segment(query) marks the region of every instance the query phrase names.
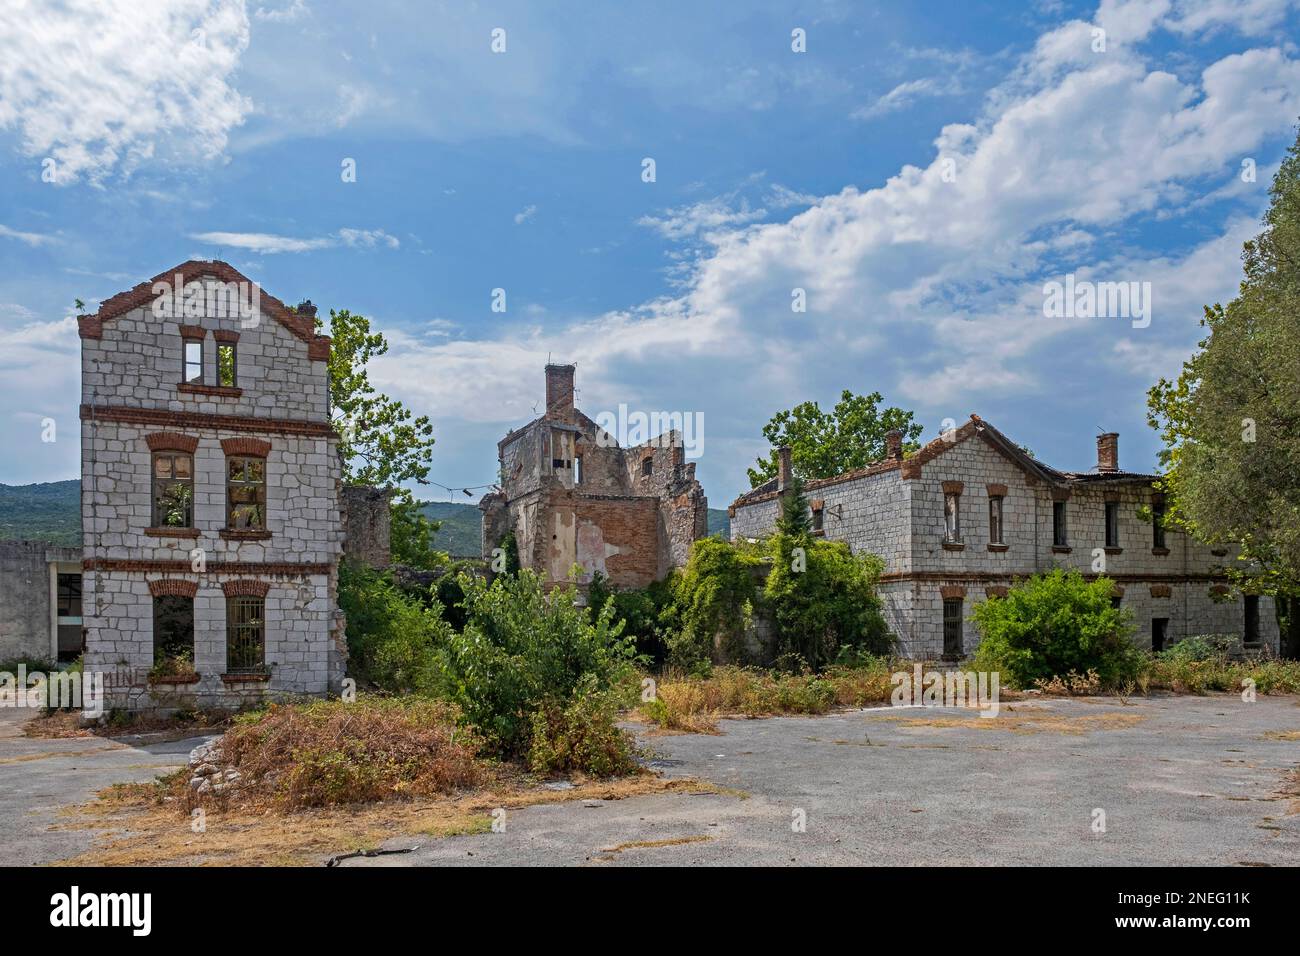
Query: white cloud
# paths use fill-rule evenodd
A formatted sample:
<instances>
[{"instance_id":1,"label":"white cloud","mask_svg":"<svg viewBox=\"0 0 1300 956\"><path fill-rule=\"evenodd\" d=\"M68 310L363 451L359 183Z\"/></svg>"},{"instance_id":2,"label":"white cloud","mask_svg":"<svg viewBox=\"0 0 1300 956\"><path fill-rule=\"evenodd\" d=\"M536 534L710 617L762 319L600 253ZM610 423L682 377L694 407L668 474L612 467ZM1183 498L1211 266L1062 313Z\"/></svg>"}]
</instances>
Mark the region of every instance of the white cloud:
<instances>
[{"instance_id":1,"label":"white cloud","mask_svg":"<svg viewBox=\"0 0 1300 956\"><path fill-rule=\"evenodd\" d=\"M33 247L50 244L57 241L55 237L49 235L15 230L0 223L0 237L13 239Z\"/></svg>"},{"instance_id":2,"label":"white cloud","mask_svg":"<svg viewBox=\"0 0 1300 956\"><path fill-rule=\"evenodd\" d=\"M742 201L739 208L733 210L726 198L716 198L667 210L658 216L642 216L636 224L656 230L666 238L673 240L687 239L726 227L749 223L766 216L766 209L750 209L747 203Z\"/></svg>"},{"instance_id":3,"label":"white cloud","mask_svg":"<svg viewBox=\"0 0 1300 956\"><path fill-rule=\"evenodd\" d=\"M342 245L352 248L375 248L381 246L391 249L400 248L400 240L382 230L369 230L345 228L330 236L310 238L297 238L265 233L211 231L189 235L191 239L217 246L243 249L265 254L308 252Z\"/></svg>"},{"instance_id":4,"label":"white cloud","mask_svg":"<svg viewBox=\"0 0 1300 956\"><path fill-rule=\"evenodd\" d=\"M537 205L530 204L521 211L514 215L514 224L520 225L533 218L537 210Z\"/></svg>"},{"instance_id":5,"label":"white cloud","mask_svg":"<svg viewBox=\"0 0 1300 956\"><path fill-rule=\"evenodd\" d=\"M19 4L0 32L0 130L16 130L25 155L55 160L56 183L67 184L85 177L97 183L116 170L124 177L146 160L211 161L224 153L230 129L242 123L252 104L232 86L232 77L249 42L249 27L243 0L160 0L147 4L132 0L62 0L62 2Z\"/></svg>"},{"instance_id":6,"label":"white cloud","mask_svg":"<svg viewBox=\"0 0 1300 956\"><path fill-rule=\"evenodd\" d=\"M276 8L258 7L255 12L255 18L260 21L275 22L293 22L309 12L305 0L292 0L285 6Z\"/></svg>"},{"instance_id":7,"label":"white cloud","mask_svg":"<svg viewBox=\"0 0 1300 956\"><path fill-rule=\"evenodd\" d=\"M870 104L854 111L851 116L856 119L871 119L911 107L919 98L956 95L962 92L961 85L951 78L943 79L928 77L908 81L899 84Z\"/></svg>"}]
</instances>

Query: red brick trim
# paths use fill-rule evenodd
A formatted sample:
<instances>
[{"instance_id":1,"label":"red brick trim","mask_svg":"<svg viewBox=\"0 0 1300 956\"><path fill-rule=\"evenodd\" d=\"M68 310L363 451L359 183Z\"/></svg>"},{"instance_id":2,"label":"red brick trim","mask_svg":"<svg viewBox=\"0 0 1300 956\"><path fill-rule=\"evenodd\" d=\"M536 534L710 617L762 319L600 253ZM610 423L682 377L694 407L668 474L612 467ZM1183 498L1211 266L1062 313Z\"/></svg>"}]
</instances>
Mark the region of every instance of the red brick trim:
<instances>
[{"instance_id":1,"label":"red brick trim","mask_svg":"<svg viewBox=\"0 0 1300 956\"><path fill-rule=\"evenodd\" d=\"M145 440L151 452L166 451L178 451L192 454L196 451L199 441L199 437L173 432L159 432L146 435Z\"/></svg>"},{"instance_id":2,"label":"red brick trim","mask_svg":"<svg viewBox=\"0 0 1300 956\"><path fill-rule=\"evenodd\" d=\"M966 598L967 590L964 586L958 585L944 585L939 588L941 597L944 600L960 598Z\"/></svg>"},{"instance_id":3,"label":"red brick trim","mask_svg":"<svg viewBox=\"0 0 1300 956\"><path fill-rule=\"evenodd\" d=\"M221 439L221 446L226 456L247 456L263 458L268 457L272 447L271 441L245 436Z\"/></svg>"},{"instance_id":4,"label":"red brick trim","mask_svg":"<svg viewBox=\"0 0 1300 956\"><path fill-rule=\"evenodd\" d=\"M952 494L961 495L964 490L964 483L960 481L942 481L942 489L945 495Z\"/></svg>"},{"instance_id":5,"label":"red brick trim","mask_svg":"<svg viewBox=\"0 0 1300 956\"><path fill-rule=\"evenodd\" d=\"M92 406L82 404L79 417L83 420L97 420L124 424L155 425L172 428L208 428L229 431L248 431L260 433L295 435L326 438L338 436L329 423L301 420L247 417L190 412L172 412L162 409L152 409L116 406Z\"/></svg>"},{"instance_id":6,"label":"red brick trim","mask_svg":"<svg viewBox=\"0 0 1300 956\"><path fill-rule=\"evenodd\" d=\"M1123 547L1106 547L1103 549L1106 555L1118 555L1123 553Z\"/></svg>"},{"instance_id":7,"label":"red brick trim","mask_svg":"<svg viewBox=\"0 0 1300 956\"><path fill-rule=\"evenodd\" d=\"M182 285L206 276L211 276L223 282L240 282L256 284L226 262L191 260L183 263L102 302L94 316L78 316L79 333L82 338L102 338L103 324L142 306L150 305L157 297L153 291L154 284L165 282L173 286L179 273ZM316 334L315 322L313 318L295 313L282 302L259 287L259 309L262 314L275 318L297 338L308 344L308 358L313 361L327 361L329 356L330 337Z\"/></svg>"},{"instance_id":8,"label":"red brick trim","mask_svg":"<svg viewBox=\"0 0 1300 956\"><path fill-rule=\"evenodd\" d=\"M247 596L265 598L269 590L269 582L263 580L243 579L222 582L222 590L226 597Z\"/></svg>"},{"instance_id":9,"label":"red brick trim","mask_svg":"<svg viewBox=\"0 0 1300 956\"><path fill-rule=\"evenodd\" d=\"M225 674L220 675L222 681L226 684L249 683L264 683L270 680L270 673L251 673Z\"/></svg>"},{"instance_id":10,"label":"red brick trim","mask_svg":"<svg viewBox=\"0 0 1300 956\"><path fill-rule=\"evenodd\" d=\"M198 582L174 578L153 579L147 583L152 597L167 596L177 596L194 598L197 592Z\"/></svg>"},{"instance_id":11,"label":"red brick trim","mask_svg":"<svg viewBox=\"0 0 1300 956\"><path fill-rule=\"evenodd\" d=\"M987 598L1005 598L1009 592L1009 587L1001 585L992 585L985 588L985 593Z\"/></svg>"},{"instance_id":12,"label":"red brick trim","mask_svg":"<svg viewBox=\"0 0 1300 956\"><path fill-rule=\"evenodd\" d=\"M1051 494L1053 502L1061 502L1068 501L1071 495L1071 489L1062 487L1053 487Z\"/></svg>"},{"instance_id":13,"label":"red brick trim","mask_svg":"<svg viewBox=\"0 0 1300 956\"><path fill-rule=\"evenodd\" d=\"M1072 547L1068 546L1059 546L1053 545L1051 548L1052 553L1059 554L1068 554L1072 552Z\"/></svg>"},{"instance_id":14,"label":"red brick trim","mask_svg":"<svg viewBox=\"0 0 1300 956\"><path fill-rule=\"evenodd\" d=\"M901 571L882 574L879 581L889 583L909 582L928 583L939 583L951 581L986 584L1004 581L1008 578L1015 580L1028 578L1033 572L989 571L985 572L938 571ZM1081 576L1086 580L1094 580L1100 577L1105 577L1113 581L1136 585L1159 583L1182 584L1197 582L1226 581L1226 575L1209 573L1166 574L1108 573L1104 575L1081 571Z\"/></svg>"},{"instance_id":15,"label":"red brick trim","mask_svg":"<svg viewBox=\"0 0 1300 956\"><path fill-rule=\"evenodd\" d=\"M254 574L262 576L298 576L329 575L335 567L331 563L240 562L208 561L206 565L207 573L242 574ZM127 572L172 572L193 573L189 560L158 560L96 559L83 559L82 566L84 571Z\"/></svg>"},{"instance_id":16,"label":"red brick trim","mask_svg":"<svg viewBox=\"0 0 1300 956\"><path fill-rule=\"evenodd\" d=\"M208 385L191 382L182 382L177 384L177 390L182 393L221 397L240 397L243 393L243 389L239 387Z\"/></svg>"},{"instance_id":17,"label":"red brick trim","mask_svg":"<svg viewBox=\"0 0 1300 956\"><path fill-rule=\"evenodd\" d=\"M1227 584L1215 584L1210 587L1210 593L1219 596L1225 596L1229 594L1231 589Z\"/></svg>"},{"instance_id":18,"label":"red brick trim","mask_svg":"<svg viewBox=\"0 0 1300 956\"><path fill-rule=\"evenodd\" d=\"M1103 496L1104 503L1122 503L1123 497L1117 492L1109 491L1111 492L1105 492Z\"/></svg>"},{"instance_id":19,"label":"red brick trim","mask_svg":"<svg viewBox=\"0 0 1300 956\"><path fill-rule=\"evenodd\" d=\"M196 528L151 527L145 529L142 533L146 536L158 538L199 538L200 531Z\"/></svg>"},{"instance_id":20,"label":"red brick trim","mask_svg":"<svg viewBox=\"0 0 1300 956\"><path fill-rule=\"evenodd\" d=\"M228 344L232 344L237 343L241 334L237 331L226 329L216 329L213 333L214 340L219 343Z\"/></svg>"},{"instance_id":21,"label":"red brick trim","mask_svg":"<svg viewBox=\"0 0 1300 956\"><path fill-rule=\"evenodd\" d=\"M204 339L206 335L206 331L203 327L195 325L186 325L182 324L179 328L179 334L184 339L191 340L195 339L200 340Z\"/></svg>"},{"instance_id":22,"label":"red brick trim","mask_svg":"<svg viewBox=\"0 0 1300 956\"><path fill-rule=\"evenodd\" d=\"M150 685L188 685L200 683L201 676L196 673L195 674L168 676L149 676L147 680Z\"/></svg>"},{"instance_id":23,"label":"red brick trim","mask_svg":"<svg viewBox=\"0 0 1300 956\"><path fill-rule=\"evenodd\" d=\"M272 534L269 530L263 529L221 529L218 533L220 538L227 540L241 541L248 540L268 540L272 538Z\"/></svg>"},{"instance_id":24,"label":"red brick trim","mask_svg":"<svg viewBox=\"0 0 1300 956\"><path fill-rule=\"evenodd\" d=\"M1117 584L1112 588L1112 596L1122 598L1125 594L1125 589Z\"/></svg>"},{"instance_id":25,"label":"red brick trim","mask_svg":"<svg viewBox=\"0 0 1300 956\"><path fill-rule=\"evenodd\" d=\"M1008 486L1004 484L995 484L991 483L986 485L987 493L989 497L1005 497L1008 493Z\"/></svg>"},{"instance_id":26,"label":"red brick trim","mask_svg":"<svg viewBox=\"0 0 1300 956\"><path fill-rule=\"evenodd\" d=\"M1172 589L1170 585L1164 584L1154 584L1150 586L1150 596L1153 598L1170 598L1172 595Z\"/></svg>"},{"instance_id":27,"label":"red brick trim","mask_svg":"<svg viewBox=\"0 0 1300 956\"><path fill-rule=\"evenodd\" d=\"M823 499L813 499L809 501L810 510L814 511L823 510L825 503Z\"/></svg>"}]
</instances>

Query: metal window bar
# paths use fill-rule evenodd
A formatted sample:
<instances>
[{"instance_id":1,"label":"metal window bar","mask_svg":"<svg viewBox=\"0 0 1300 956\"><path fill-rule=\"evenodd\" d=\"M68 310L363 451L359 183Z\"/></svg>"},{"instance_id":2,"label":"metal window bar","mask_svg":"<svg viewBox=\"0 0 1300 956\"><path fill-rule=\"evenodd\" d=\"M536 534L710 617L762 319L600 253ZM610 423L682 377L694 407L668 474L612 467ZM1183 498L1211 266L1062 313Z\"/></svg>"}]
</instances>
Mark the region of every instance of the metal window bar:
<instances>
[{"instance_id":1,"label":"metal window bar","mask_svg":"<svg viewBox=\"0 0 1300 956\"><path fill-rule=\"evenodd\" d=\"M229 598L227 602L227 673L265 673L265 639L264 602L262 598L242 596Z\"/></svg>"}]
</instances>

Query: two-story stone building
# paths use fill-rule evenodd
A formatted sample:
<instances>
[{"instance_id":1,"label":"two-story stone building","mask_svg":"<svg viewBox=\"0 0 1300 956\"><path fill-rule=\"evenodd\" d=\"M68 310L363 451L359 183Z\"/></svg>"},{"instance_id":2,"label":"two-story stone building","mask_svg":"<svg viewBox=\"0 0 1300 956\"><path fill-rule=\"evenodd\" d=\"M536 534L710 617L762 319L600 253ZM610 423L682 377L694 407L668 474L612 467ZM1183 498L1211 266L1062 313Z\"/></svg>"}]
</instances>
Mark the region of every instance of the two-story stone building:
<instances>
[{"instance_id":1,"label":"two-story stone building","mask_svg":"<svg viewBox=\"0 0 1300 956\"><path fill-rule=\"evenodd\" d=\"M1114 601L1133 612L1139 646L1158 650L1183 637L1200 634L1237 634L1247 646L1278 650L1279 634L1271 598L1233 593L1222 568L1231 559L1161 525L1162 501L1152 487L1156 476L1120 471L1117 434L1099 435L1097 466L1088 472L1062 472L1035 460L990 424L973 415L969 421L904 458L899 433L890 433L886 459L851 473L805 482L815 533L881 557L887 562L880 589L887 619L904 653L917 658L959 657L974 650L979 638L970 613L975 602L1003 594L1017 579L1060 565L1093 577L1101 569L1116 585ZM791 476L789 450L783 448L779 476L739 497L729 508L732 539L761 537L771 532Z\"/></svg>"},{"instance_id":2,"label":"two-story stone building","mask_svg":"<svg viewBox=\"0 0 1300 956\"><path fill-rule=\"evenodd\" d=\"M316 333L313 306L291 310L223 261L189 261L103 303L97 313L78 318L82 347L82 428L83 616L86 643L85 668L108 674L111 708L233 707L268 696L326 693L341 682L345 652L336 609L336 571L343 538L339 504L340 463L329 411L327 374L330 340Z\"/></svg>"},{"instance_id":3,"label":"two-story stone building","mask_svg":"<svg viewBox=\"0 0 1300 956\"><path fill-rule=\"evenodd\" d=\"M581 569L578 583L587 583L598 572L619 587L643 587L687 562L692 542L707 534L707 501L692 463L687 463L681 435L674 430L627 449L574 406L574 365L546 365L546 411L542 416L511 432L498 445L501 487L481 499L484 556L489 558L508 533L514 533L522 566L537 571L548 584L566 583L575 564Z\"/></svg>"}]
</instances>

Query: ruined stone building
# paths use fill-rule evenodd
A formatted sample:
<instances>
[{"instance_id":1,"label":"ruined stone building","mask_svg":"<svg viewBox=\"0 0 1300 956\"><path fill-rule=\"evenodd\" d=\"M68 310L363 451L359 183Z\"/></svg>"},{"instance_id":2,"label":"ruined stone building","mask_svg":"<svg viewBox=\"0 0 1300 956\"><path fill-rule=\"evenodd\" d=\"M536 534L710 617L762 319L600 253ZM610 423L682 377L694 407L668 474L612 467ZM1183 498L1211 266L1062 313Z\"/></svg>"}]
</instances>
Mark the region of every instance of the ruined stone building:
<instances>
[{"instance_id":1,"label":"ruined stone building","mask_svg":"<svg viewBox=\"0 0 1300 956\"><path fill-rule=\"evenodd\" d=\"M686 562L692 542L707 535L707 500L695 475L695 463L687 463L680 434L674 430L637 446L625 448L574 406L574 365L546 365L546 413L499 441L500 488L482 498L484 556L489 558L510 531L514 533L522 566L536 571L549 583L566 582L575 563L581 568L579 583L587 583L598 571L618 587L643 587Z\"/></svg>"},{"instance_id":2,"label":"ruined stone building","mask_svg":"<svg viewBox=\"0 0 1300 956\"><path fill-rule=\"evenodd\" d=\"M1138 646L1159 651L1182 637L1204 634L1238 635L1246 648L1278 651L1279 633L1271 598L1231 592L1223 566L1233 558L1161 526L1162 500L1152 486L1156 476L1121 471L1118 462L1118 436L1112 433L1097 437L1097 467L1085 472L1062 472L1038 462L990 424L973 415L969 421L904 458L899 432L889 434L887 458L860 470L805 483L815 534L882 557L887 562L880 588L886 617L904 652L916 658L958 658L973 651L979 639L970 612L976 602L1001 595L1018 579L1060 565L1095 577L1094 562L1115 583L1114 602L1133 611ZM779 476L739 497L729 508L732 539L761 537L772 531L791 478L789 450L782 450ZM1155 521L1139 516L1139 509L1150 509Z\"/></svg>"},{"instance_id":3,"label":"ruined stone building","mask_svg":"<svg viewBox=\"0 0 1300 956\"><path fill-rule=\"evenodd\" d=\"M110 707L231 707L279 694L324 694L341 682L345 655L336 607L336 571L343 540L339 498L340 464L329 412L327 370L331 340L315 332L313 306L293 311L224 262L190 261L105 301L96 313L78 318L82 347L82 615L85 631L85 668L107 674Z\"/></svg>"}]
</instances>

